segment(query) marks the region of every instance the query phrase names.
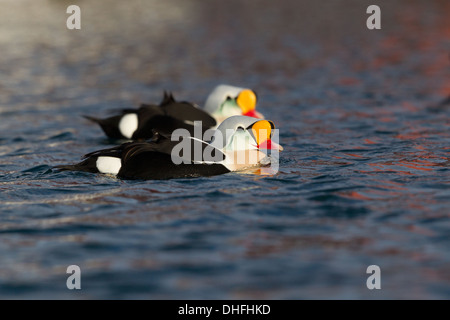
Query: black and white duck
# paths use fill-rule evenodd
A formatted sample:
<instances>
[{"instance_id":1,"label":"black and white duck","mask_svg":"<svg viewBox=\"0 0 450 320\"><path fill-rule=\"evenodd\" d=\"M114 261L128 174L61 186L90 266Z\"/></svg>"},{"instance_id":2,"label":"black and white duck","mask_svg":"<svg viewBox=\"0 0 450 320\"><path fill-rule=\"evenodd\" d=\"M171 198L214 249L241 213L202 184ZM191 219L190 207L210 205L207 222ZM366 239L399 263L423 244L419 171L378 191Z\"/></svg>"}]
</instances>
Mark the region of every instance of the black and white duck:
<instances>
[{"instance_id":1,"label":"black and white duck","mask_svg":"<svg viewBox=\"0 0 450 320\"><path fill-rule=\"evenodd\" d=\"M235 171L241 171L249 168L269 165L271 160L267 150L274 152L283 150L283 148L272 140L275 127L272 121L245 116L232 116L223 121L216 130L211 130L212 137L206 141L202 139L174 131L171 137L154 131L152 140L146 141L136 141L128 142L116 147L101 150L86 154L81 162L73 165L64 165L55 167L61 170L70 170L115 175L120 178L127 179L166 179L217 175Z\"/></svg>"}]
</instances>

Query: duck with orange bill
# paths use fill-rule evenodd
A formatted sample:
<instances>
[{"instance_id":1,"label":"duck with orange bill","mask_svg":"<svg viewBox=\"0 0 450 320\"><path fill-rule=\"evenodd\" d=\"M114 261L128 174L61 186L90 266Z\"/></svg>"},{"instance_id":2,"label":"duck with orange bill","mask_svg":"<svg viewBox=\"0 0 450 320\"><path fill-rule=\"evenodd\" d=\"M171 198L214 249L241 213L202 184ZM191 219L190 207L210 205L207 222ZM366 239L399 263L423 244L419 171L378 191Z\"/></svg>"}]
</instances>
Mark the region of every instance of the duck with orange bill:
<instances>
[{"instance_id":1,"label":"duck with orange bill","mask_svg":"<svg viewBox=\"0 0 450 320\"><path fill-rule=\"evenodd\" d=\"M249 89L227 85L219 85L211 92L206 101L204 110L194 103L183 101L176 101L171 93L165 92L162 102L158 105L150 104L143 104L137 109L125 109L120 114L102 119L91 116L84 116L85 118L98 124L108 137L114 139L126 139L130 140L149 139L153 137L153 131L168 135L176 129L183 128L188 130L192 135L196 127L200 126L203 132L211 128L215 128L225 119L234 115L244 115L263 119L264 117L260 113L255 110L257 99L255 92Z\"/></svg>"},{"instance_id":2,"label":"duck with orange bill","mask_svg":"<svg viewBox=\"0 0 450 320\"><path fill-rule=\"evenodd\" d=\"M216 125L216 121L213 117L193 103L182 101L176 101L171 93L165 92L163 99L158 105L148 104L141 104L140 108L136 109L124 109L121 114L103 119L96 118L91 116L83 116L86 118L100 125L105 134L110 138L115 139L126 139L131 140L148 139L153 136L153 131L169 134L179 128L183 128L193 134L195 127L193 122L197 122L203 132Z\"/></svg>"},{"instance_id":3,"label":"duck with orange bill","mask_svg":"<svg viewBox=\"0 0 450 320\"><path fill-rule=\"evenodd\" d=\"M236 115L242 115L257 118L264 119L264 116L256 110L257 100L257 95L252 89L222 84L216 87L209 95L205 103L204 109L215 118L218 124L219 124L227 118Z\"/></svg>"},{"instance_id":4,"label":"duck with orange bill","mask_svg":"<svg viewBox=\"0 0 450 320\"><path fill-rule=\"evenodd\" d=\"M173 133L171 137L155 132L152 140L143 142L136 141L125 143L119 146L90 153L84 156L84 160L78 164L57 166L61 170L69 170L114 175L123 179L166 179L207 176L211 176L270 165L273 158L272 154L284 149L272 139L276 128L272 121L243 116L234 116L228 118L221 123L217 129L206 132L205 137L209 132L212 138L207 141L188 135L181 129Z\"/></svg>"}]
</instances>

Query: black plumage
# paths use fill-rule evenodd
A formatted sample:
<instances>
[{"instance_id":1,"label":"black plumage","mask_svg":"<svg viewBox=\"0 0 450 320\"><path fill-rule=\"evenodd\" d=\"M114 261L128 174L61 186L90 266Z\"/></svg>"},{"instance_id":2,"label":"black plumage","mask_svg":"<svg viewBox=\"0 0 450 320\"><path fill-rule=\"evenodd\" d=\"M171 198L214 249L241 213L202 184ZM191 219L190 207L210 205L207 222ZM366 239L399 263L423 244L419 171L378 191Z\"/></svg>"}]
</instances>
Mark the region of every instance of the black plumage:
<instances>
[{"instance_id":1,"label":"black plumage","mask_svg":"<svg viewBox=\"0 0 450 320\"><path fill-rule=\"evenodd\" d=\"M211 176L231 172L219 162L225 159L225 155L219 149L211 149L206 151L213 150L212 155L215 159L205 159L214 163L195 163L196 159L194 154L184 154L172 155L173 149L180 141L171 141L170 137L152 131L153 139L149 141L142 142L138 141L125 143L118 146L93 152L85 155L83 161L74 165L64 165L55 167L61 170L68 170L98 173L97 164L98 157L113 157L121 159L121 167L117 175L119 178L128 179L166 179L192 177L207 176ZM191 150L202 150L202 155L206 148L212 148L208 143L190 138ZM180 165L173 162L182 162ZM200 144L196 146L193 144Z\"/></svg>"},{"instance_id":2,"label":"black plumage","mask_svg":"<svg viewBox=\"0 0 450 320\"><path fill-rule=\"evenodd\" d=\"M209 129L216 125L216 120L205 111L197 107L193 104L185 101L177 102L171 93L164 92L164 96L162 101L159 105L147 104L143 104L137 109L123 109L121 114L103 119L99 119L91 116L83 116L89 120L98 123L107 136L114 139L128 139L122 133L119 128L119 124L123 116L132 113L136 114L138 119L138 125L131 137L132 140L145 139L150 139L153 135L153 130L170 135L175 130L181 128L188 130L191 135L194 135L194 121L201 121L202 134Z\"/></svg>"}]
</instances>

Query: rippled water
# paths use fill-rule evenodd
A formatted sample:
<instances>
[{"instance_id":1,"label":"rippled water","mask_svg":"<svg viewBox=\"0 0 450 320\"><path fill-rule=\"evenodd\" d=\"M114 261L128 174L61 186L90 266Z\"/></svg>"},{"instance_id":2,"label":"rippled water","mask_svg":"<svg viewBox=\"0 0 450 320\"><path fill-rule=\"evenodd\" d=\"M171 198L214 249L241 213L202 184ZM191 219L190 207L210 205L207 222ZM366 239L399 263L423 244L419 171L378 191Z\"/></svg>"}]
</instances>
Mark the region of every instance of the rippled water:
<instances>
[{"instance_id":1,"label":"rippled water","mask_svg":"<svg viewBox=\"0 0 450 320\"><path fill-rule=\"evenodd\" d=\"M382 10L382 30L370 31L365 28L367 1L336 1L319 4L315 1L126 1L78 1L82 11L82 30L70 31L65 28L67 1L2 1L0 15L0 298L201 299L336 299L407 299L450 298L450 165L449 98L450 7L448 1L377 1ZM176 97L202 104L210 90L219 82L255 88L259 97L259 109L280 128L280 143L284 146L278 174L268 175L263 172L233 173L215 177L161 181L125 181L105 176L72 172L57 172L52 166L76 162L83 154L111 145L99 128L82 119L82 114L103 116L119 108L137 107L140 102L159 102L164 89L172 90ZM82 290L72 292L66 288L66 266L79 265L82 273ZM367 266L380 265L382 290L367 290Z\"/></svg>"}]
</instances>

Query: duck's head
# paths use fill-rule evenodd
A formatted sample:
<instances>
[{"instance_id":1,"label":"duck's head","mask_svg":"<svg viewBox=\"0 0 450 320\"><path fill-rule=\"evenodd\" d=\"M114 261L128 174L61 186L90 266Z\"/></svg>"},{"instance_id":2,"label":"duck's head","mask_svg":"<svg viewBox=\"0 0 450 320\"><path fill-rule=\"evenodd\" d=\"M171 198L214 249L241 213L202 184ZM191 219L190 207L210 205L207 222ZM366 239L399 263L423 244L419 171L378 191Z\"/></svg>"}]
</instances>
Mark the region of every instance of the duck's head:
<instances>
[{"instance_id":1,"label":"duck's head","mask_svg":"<svg viewBox=\"0 0 450 320\"><path fill-rule=\"evenodd\" d=\"M224 165L231 171L236 171L245 169L254 166L258 166L271 163L272 156L277 152L284 149L272 139L275 132L275 127L273 122L268 120L264 120L246 116L232 116L223 121L215 131L211 140L210 144L214 147L222 151L225 155ZM268 155L270 149L270 158Z\"/></svg>"},{"instance_id":2,"label":"duck's head","mask_svg":"<svg viewBox=\"0 0 450 320\"><path fill-rule=\"evenodd\" d=\"M255 92L251 89L226 85L218 85L211 93L207 99L205 105L205 110L211 114L216 120L219 123L232 116L239 115L247 116L257 118L264 119L264 116L256 110L257 97Z\"/></svg>"},{"instance_id":3,"label":"duck's head","mask_svg":"<svg viewBox=\"0 0 450 320\"><path fill-rule=\"evenodd\" d=\"M258 119L246 116L232 116L223 121L216 130L211 140L211 145L221 150L235 151L242 150L276 150L281 151L284 149L272 139L275 130L275 126L273 122L269 120Z\"/></svg>"}]
</instances>

